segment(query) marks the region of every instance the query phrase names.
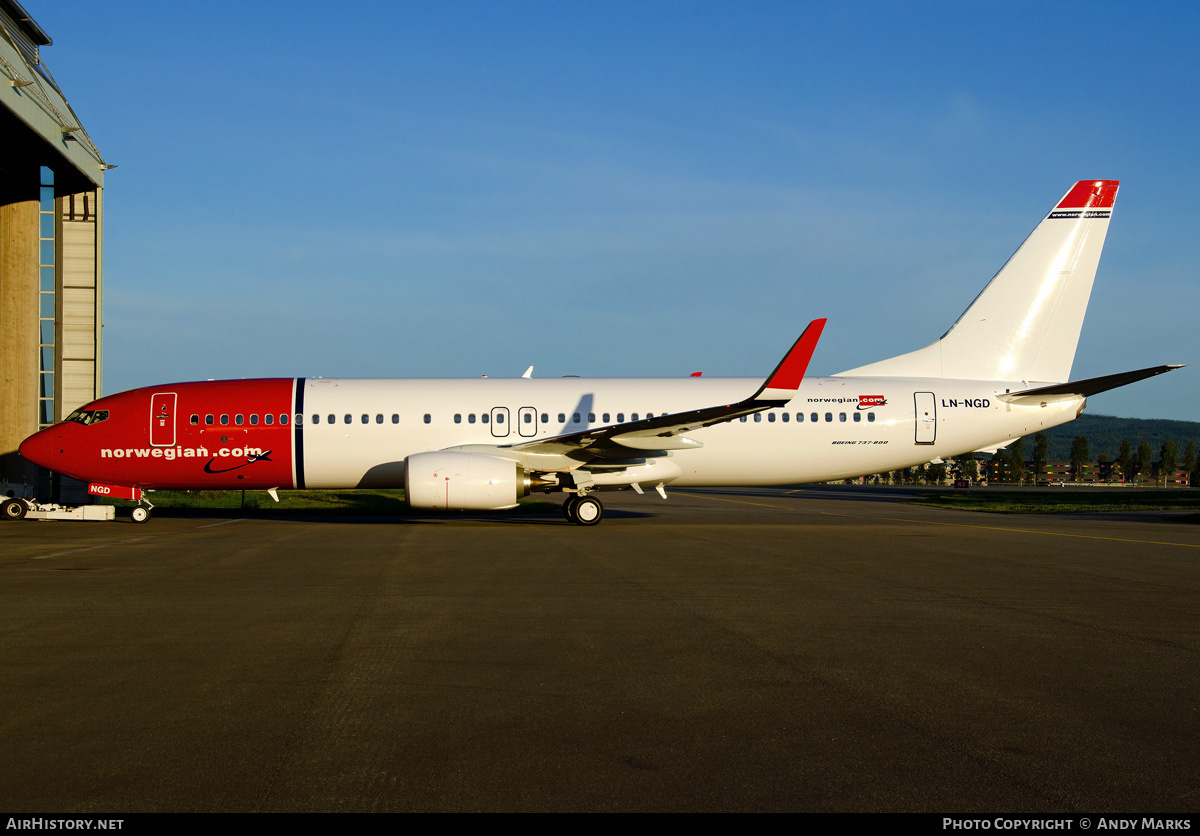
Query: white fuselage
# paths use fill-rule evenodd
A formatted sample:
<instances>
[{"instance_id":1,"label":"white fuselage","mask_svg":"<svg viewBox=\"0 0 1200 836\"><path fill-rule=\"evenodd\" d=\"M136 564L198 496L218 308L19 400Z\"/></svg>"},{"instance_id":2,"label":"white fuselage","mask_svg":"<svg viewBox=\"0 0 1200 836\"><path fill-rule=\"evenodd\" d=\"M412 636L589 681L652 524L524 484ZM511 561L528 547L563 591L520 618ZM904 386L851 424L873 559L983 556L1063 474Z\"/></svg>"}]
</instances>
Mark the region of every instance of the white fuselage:
<instances>
[{"instance_id":1,"label":"white fuselage","mask_svg":"<svg viewBox=\"0 0 1200 836\"><path fill-rule=\"evenodd\" d=\"M742 400L760 383L753 379L411 379L306 379L303 403L304 487L393 487L402 480L404 458L425 451L517 445L586 429ZM833 480L892 470L1004 444L1015 438L1072 420L1085 405L1082 397L1034 406L1009 404L996 397L1008 391L1028 388L1028 384L932 379L826 377L806 379L787 407L773 409L687 434L704 447L671 451L668 482L681 486L771 485Z\"/></svg>"}]
</instances>

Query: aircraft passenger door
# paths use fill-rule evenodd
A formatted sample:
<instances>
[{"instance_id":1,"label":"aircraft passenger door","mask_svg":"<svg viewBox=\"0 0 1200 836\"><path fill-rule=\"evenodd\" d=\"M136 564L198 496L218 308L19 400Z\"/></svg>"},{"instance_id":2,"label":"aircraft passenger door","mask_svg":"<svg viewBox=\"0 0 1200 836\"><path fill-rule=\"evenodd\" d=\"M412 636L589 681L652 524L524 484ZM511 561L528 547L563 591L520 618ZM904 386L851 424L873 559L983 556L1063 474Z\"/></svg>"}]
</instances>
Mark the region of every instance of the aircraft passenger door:
<instances>
[{"instance_id":1,"label":"aircraft passenger door","mask_svg":"<svg viewBox=\"0 0 1200 836\"><path fill-rule=\"evenodd\" d=\"M518 419L518 431L521 436L526 437L534 437L537 432L537 421L536 410L531 407L524 407L519 410Z\"/></svg>"},{"instance_id":2,"label":"aircraft passenger door","mask_svg":"<svg viewBox=\"0 0 1200 836\"><path fill-rule=\"evenodd\" d=\"M931 392L914 392L916 425L915 432L915 444L934 444L936 437L936 412L935 395Z\"/></svg>"},{"instance_id":3,"label":"aircraft passenger door","mask_svg":"<svg viewBox=\"0 0 1200 836\"><path fill-rule=\"evenodd\" d=\"M150 431L150 446L155 447L170 447L176 444L176 409L177 393L153 393L151 400Z\"/></svg>"},{"instance_id":4,"label":"aircraft passenger door","mask_svg":"<svg viewBox=\"0 0 1200 836\"><path fill-rule=\"evenodd\" d=\"M490 418L491 432L494 437L506 437L510 434L509 423L509 412L508 408L502 407L496 407L491 409Z\"/></svg>"}]
</instances>

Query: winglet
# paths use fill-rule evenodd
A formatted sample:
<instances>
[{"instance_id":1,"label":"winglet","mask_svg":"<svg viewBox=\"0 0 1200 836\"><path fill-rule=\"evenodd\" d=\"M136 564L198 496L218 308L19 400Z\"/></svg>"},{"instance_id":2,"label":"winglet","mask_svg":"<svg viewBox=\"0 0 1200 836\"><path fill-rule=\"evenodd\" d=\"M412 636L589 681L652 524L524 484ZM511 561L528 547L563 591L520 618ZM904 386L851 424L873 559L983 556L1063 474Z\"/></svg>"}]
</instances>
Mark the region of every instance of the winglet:
<instances>
[{"instance_id":1,"label":"winglet","mask_svg":"<svg viewBox=\"0 0 1200 836\"><path fill-rule=\"evenodd\" d=\"M755 401L790 401L801 384L827 320L826 317L812 321L761 387L750 400Z\"/></svg>"}]
</instances>

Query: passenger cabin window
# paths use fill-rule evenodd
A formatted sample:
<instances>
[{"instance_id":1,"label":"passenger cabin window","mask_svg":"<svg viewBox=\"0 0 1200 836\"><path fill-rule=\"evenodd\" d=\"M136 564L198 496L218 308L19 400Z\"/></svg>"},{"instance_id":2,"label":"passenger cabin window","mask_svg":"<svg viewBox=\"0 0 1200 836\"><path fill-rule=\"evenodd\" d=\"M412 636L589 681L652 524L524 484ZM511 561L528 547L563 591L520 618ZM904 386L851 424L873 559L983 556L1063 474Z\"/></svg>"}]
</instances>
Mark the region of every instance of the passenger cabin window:
<instances>
[{"instance_id":1,"label":"passenger cabin window","mask_svg":"<svg viewBox=\"0 0 1200 836\"><path fill-rule=\"evenodd\" d=\"M489 413L481 413L480 418L481 423L485 424L489 424Z\"/></svg>"},{"instance_id":2,"label":"passenger cabin window","mask_svg":"<svg viewBox=\"0 0 1200 836\"><path fill-rule=\"evenodd\" d=\"M847 414L843 412L839 414L839 422L846 422L847 418Z\"/></svg>"},{"instance_id":3,"label":"passenger cabin window","mask_svg":"<svg viewBox=\"0 0 1200 836\"><path fill-rule=\"evenodd\" d=\"M223 425L229 425L229 416L226 414L222 414L220 417L220 423Z\"/></svg>"},{"instance_id":4,"label":"passenger cabin window","mask_svg":"<svg viewBox=\"0 0 1200 836\"><path fill-rule=\"evenodd\" d=\"M633 421L637 421L639 420L638 415L638 413L633 413L631 417L632 422Z\"/></svg>"},{"instance_id":5,"label":"passenger cabin window","mask_svg":"<svg viewBox=\"0 0 1200 836\"><path fill-rule=\"evenodd\" d=\"M347 425L352 423L352 415L350 414L345 414L344 417L344 424L348 424Z\"/></svg>"},{"instance_id":6,"label":"passenger cabin window","mask_svg":"<svg viewBox=\"0 0 1200 836\"><path fill-rule=\"evenodd\" d=\"M857 413L853 413L853 421L856 422L861 422L862 418L862 417L861 413L855 412Z\"/></svg>"},{"instance_id":7,"label":"passenger cabin window","mask_svg":"<svg viewBox=\"0 0 1200 836\"><path fill-rule=\"evenodd\" d=\"M755 422L761 422L762 418L762 415L759 411L758 413L754 413L754 414L753 418Z\"/></svg>"},{"instance_id":8,"label":"passenger cabin window","mask_svg":"<svg viewBox=\"0 0 1200 836\"><path fill-rule=\"evenodd\" d=\"M394 424L398 424L399 422L399 415L397 414L392 414L391 418L391 422Z\"/></svg>"},{"instance_id":9,"label":"passenger cabin window","mask_svg":"<svg viewBox=\"0 0 1200 836\"><path fill-rule=\"evenodd\" d=\"M249 418L249 423L253 426L257 426L259 422L259 416L256 414L251 414Z\"/></svg>"},{"instance_id":10,"label":"passenger cabin window","mask_svg":"<svg viewBox=\"0 0 1200 836\"><path fill-rule=\"evenodd\" d=\"M773 413L769 413L768 416L768 422L772 422L772 423L776 421L776 415Z\"/></svg>"},{"instance_id":11,"label":"passenger cabin window","mask_svg":"<svg viewBox=\"0 0 1200 836\"><path fill-rule=\"evenodd\" d=\"M476 416L473 412L468 415L468 424L472 424L476 423Z\"/></svg>"},{"instance_id":12,"label":"passenger cabin window","mask_svg":"<svg viewBox=\"0 0 1200 836\"><path fill-rule=\"evenodd\" d=\"M558 423L562 424L566 422L566 418L564 413L559 413L558 416Z\"/></svg>"},{"instance_id":13,"label":"passenger cabin window","mask_svg":"<svg viewBox=\"0 0 1200 836\"><path fill-rule=\"evenodd\" d=\"M384 418L383 414L377 414L375 417L375 424L384 424Z\"/></svg>"},{"instance_id":14,"label":"passenger cabin window","mask_svg":"<svg viewBox=\"0 0 1200 836\"><path fill-rule=\"evenodd\" d=\"M549 422L549 415L546 413L541 413L541 423L546 424Z\"/></svg>"},{"instance_id":15,"label":"passenger cabin window","mask_svg":"<svg viewBox=\"0 0 1200 836\"><path fill-rule=\"evenodd\" d=\"M804 414L802 413L797 413L796 416L796 422L800 423L805 421L804 420Z\"/></svg>"},{"instance_id":16,"label":"passenger cabin window","mask_svg":"<svg viewBox=\"0 0 1200 836\"><path fill-rule=\"evenodd\" d=\"M868 419L867 417L868 422L875 422L876 418L875 414L873 413L868 413Z\"/></svg>"},{"instance_id":17,"label":"passenger cabin window","mask_svg":"<svg viewBox=\"0 0 1200 836\"><path fill-rule=\"evenodd\" d=\"M430 424L431 422L431 414L426 413L425 415L424 413L423 419L425 424Z\"/></svg>"},{"instance_id":18,"label":"passenger cabin window","mask_svg":"<svg viewBox=\"0 0 1200 836\"><path fill-rule=\"evenodd\" d=\"M782 422L786 423L789 422L789 414L785 412L781 414L781 418Z\"/></svg>"},{"instance_id":19,"label":"passenger cabin window","mask_svg":"<svg viewBox=\"0 0 1200 836\"><path fill-rule=\"evenodd\" d=\"M608 423L610 422L610 414L608 413L603 413L602 418L603 422Z\"/></svg>"},{"instance_id":20,"label":"passenger cabin window","mask_svg":"<svg viewBox=\"0 0 1200 836\"><path fill-rule=\"evenodd\" d=\"M320 423L320 419L319 414L313 414L312 417L312 422L315 426L316 425Z\"/></svg>"},{"instance_id":21,"label":"passenger cabin window","mask_svg":"<svg viewBox=\"0 0 1200 836\"><path fill-rule=\"evenodd\" d=\"M574 413L573 416L573 423L577 424L581 422L581 417L580 413Z\"/></svg>"},{"instance_id":22,"label":"passenger cabin window","mask_svg":"<svg viewBox=\"0 0 1200 836\"><path fill-rule=\"evenodd\" d=\"M596 415L593 413L588 413L588 423L591 424L596 422Z\"/></svg>"},{"instance_id":23,"label":"passenger cabin window","mask_svg":"<svg viewBox=\"0 0 1200 836\"><path fill-rule=\"evenodd\" d=\"M288 425L288 414L280 414L279 419L279 425ZM295 416L295 422L298 426L303 424L303 415L298 413Z\"/></svg>"},{"instance_id":24,"label":"passenger cabin window","mask_svg":"<svg viewBox=\"0 0 1200 836\"><path fill-rule=\"evenodd\" d=\"M818 413L814 412L810 414L810 418L811 422L818 422L819 418L818 417Z\"/></svg>"},{"instance_id":25,"label":"passenger cabin window","mask_svg":"<svg viewBox=\"0 0 1200 836\"><path fill-rule=\"evenodd\" d=\"M524 421L524 423L529 424L527 423L532 423L532 417L529 413L525 413L523 417Z\"/></svg>"},{"instance_id":26,"label":"passenger cabin window","mask_svg":"<svg viewBox=\"0 0 1200 836\"><path fill-rule=\"evenodd\" d=\"M370 419L368 414L361 414L361 423L365 425L370 423Z\"/></svg>"},{"instance_id":27,"label":"passenger cabin window","mask_svg":"<svg viewBox=\"0 0 1200 836\"><path fill-rule=\"evenodd\" d=\"M618 413L617 416L617 422L619 423L623 423L625 419L624 417L624 413Z\"/></svg>"},{"instance_id":28,"label":"passenger cabin window","mask_svg":"<svg viewBox=\"0 0 1200 836\"><path fill-rule=\"evenodd\" d=\"M831 422L833 421L833 417L832 413L826 413L825 416L825 421L827 422Z\"/></svg>"},{"instance_id":29,"label":"passenger cabin window","mask_svg":"<svg viewBox=\"0 0 1200 836\"><path fill-rule=\"evenodd\" d=\"M189 423L192 425L199 425L199 414L194 414L190 416Z\"/></svg>"},{"instance_id":30,"label":"passenger cabin window","mask_svg":"<svg viewBox=\"0 0 1200 836\"><path fill-rule=\"evenodd\" d=\"M241 414L236 414L234 418L234 424L241 426L244 422L244 416Z\"/></svg>"},{"instance_id":31,"label":"passenger cabin window","mask_svg":"<svg viewBox=\"0 0 1200 836\"><path fill-rule=\"evenodd\" d=\"M455 424L460 424L462 421L462 415L457 413L456 412L453 419Z\"/></svg>"},{"instance_id":32,"label":"passenger cabin window","mask_svg":"<svg viewBox=\"0 0 1200 836\"><path fill-rule=\"evenodd\" d=\"M264 415L264 421L265 425L270 426L274 423L274 415L269 413Z\"/></svg>"},{"instance_id":33,"label":"passenger cabin window","mask_svg":"<svg viewBox=\"0 0 1200 836\"><path fill-rule=\"evenodd\" d=\"M214 415L210 414L206 414L205 419L205 425L214 425Z\"/></svg>"}]
</instances>

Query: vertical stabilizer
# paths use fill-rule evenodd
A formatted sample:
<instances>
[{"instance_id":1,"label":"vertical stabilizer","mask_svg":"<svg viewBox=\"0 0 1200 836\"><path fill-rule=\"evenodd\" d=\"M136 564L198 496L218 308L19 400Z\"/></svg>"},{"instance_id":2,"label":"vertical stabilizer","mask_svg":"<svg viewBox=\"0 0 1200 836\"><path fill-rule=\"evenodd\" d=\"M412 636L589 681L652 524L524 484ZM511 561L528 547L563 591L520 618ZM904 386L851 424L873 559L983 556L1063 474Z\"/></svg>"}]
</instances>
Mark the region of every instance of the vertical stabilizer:
<instances>
[{"instance_id":1,"label":"vertical stabilizer","mask_svg":"<svg viewBox=\"0 0 1200 836\"><path fill-rule=\"evenodd\" d=\"M923 349L841 373L848 376L883 376L1060 382L1068 380L1092 286L1119 185L1117 180L1088 180L1076 182L941 339Z\"/></svg>"}]
</instances>

